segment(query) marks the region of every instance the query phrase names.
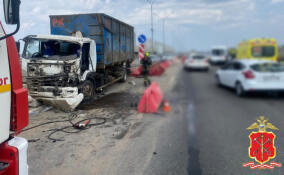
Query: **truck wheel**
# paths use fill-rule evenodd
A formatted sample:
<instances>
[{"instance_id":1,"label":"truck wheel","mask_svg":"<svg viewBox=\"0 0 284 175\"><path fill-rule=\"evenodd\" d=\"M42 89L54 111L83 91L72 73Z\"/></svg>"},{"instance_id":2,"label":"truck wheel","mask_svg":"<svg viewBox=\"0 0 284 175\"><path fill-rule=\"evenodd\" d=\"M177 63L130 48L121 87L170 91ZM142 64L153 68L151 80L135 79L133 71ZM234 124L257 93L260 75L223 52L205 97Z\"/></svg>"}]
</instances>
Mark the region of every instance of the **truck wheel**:
<instances>
[{"instance_id":1,"label":"truck wheel","mask_svg":"<svg viewBox=\"0 0 284 175\"><path fill-rule=\"evenodd\" d=\"M95 88L93 82L89 80L87 80L83 82L81 91L84 95L84 101L88 101L92 99L94 97L95 93Z\"/></svg>"},{"instance_id":2,"label":"truck wheel","mask_svg":"<svg viewBox=\"0 0 284 175\"><path fill-rule=\"evenodd\" d=\"M122 82L126 82L127 80L127 71L126 68L123 72L123 76L121 80L119 81Z\"/></svg>"}]
</instances>

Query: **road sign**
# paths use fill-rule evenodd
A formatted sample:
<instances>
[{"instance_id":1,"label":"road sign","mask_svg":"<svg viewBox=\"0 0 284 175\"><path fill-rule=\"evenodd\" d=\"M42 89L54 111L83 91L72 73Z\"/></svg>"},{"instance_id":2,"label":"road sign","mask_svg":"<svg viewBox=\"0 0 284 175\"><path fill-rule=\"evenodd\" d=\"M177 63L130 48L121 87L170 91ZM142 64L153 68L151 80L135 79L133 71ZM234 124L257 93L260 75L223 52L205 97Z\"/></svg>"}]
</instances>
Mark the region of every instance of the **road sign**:
<instances>
[{"instance_id":1,"label":"road sign","mask_svg":"<svg viewBox=\"0 0 284 175\"><path fill-rule=\"evenodd\" d=\"M146 36L144 34L140 34L142 35L139 35L138 39L139 43L144 44L146 41Z\"/></svg>"}]
</instances>

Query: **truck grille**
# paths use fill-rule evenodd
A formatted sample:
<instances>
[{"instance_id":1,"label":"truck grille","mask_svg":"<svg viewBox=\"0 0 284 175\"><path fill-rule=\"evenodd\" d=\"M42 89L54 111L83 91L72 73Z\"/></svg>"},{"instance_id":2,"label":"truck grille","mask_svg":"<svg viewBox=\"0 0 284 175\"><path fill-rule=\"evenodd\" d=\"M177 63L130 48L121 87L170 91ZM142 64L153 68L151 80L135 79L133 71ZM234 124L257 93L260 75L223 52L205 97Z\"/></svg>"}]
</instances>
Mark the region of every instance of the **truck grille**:
<instances>
[{"instance_id":1,"label":"truck grille","mask_svg":"<svg viewBox=\"0 0 284 175\"><path fill-rule=\"evenodd\" d=\"M35 77L27 77L27 83L29 90L34 91L42 91L40 89L41 86L45 86L62 87L66 87L68 84L68 76L60 75L56 75L54 76Z\"/></svg>"}]
</instances>

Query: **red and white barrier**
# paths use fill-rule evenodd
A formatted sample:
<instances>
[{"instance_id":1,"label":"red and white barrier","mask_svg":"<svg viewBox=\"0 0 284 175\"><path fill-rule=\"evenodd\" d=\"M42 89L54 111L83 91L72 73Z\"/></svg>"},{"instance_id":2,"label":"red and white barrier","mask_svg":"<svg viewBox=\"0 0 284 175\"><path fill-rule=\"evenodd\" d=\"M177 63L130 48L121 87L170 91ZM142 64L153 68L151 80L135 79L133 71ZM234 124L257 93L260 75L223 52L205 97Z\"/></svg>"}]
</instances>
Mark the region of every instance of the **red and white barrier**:
<instances>
[{"instance_id":1,"label":"red and white barrier","mask_svg":"<svg viewBox=\"0 0 284 175\"><path fill-rule=\"evenodd\" d=\"M145 45L144 44L140 44L139 49L139 60L140 60L144 57L144 53Z\"/></svg>"}]
</instances>

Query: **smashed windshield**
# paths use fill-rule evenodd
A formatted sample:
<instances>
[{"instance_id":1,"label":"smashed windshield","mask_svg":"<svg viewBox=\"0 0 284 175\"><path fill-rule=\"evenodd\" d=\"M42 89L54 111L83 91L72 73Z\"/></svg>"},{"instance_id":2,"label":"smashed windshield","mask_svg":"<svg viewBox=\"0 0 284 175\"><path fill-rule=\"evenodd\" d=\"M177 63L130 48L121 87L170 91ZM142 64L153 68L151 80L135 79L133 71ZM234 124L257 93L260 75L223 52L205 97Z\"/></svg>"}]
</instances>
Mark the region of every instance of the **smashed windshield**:
<instances>
[{"instance_id":1,"label":"smashed windshield","mask_svg":"<svg viewBox=\"0 0 284 175\"><path fill-rule=\"evenodd\" d=\"M24 58L31 59L43 58L48 59L61 59L74 58L79 57L80 53L80 44L65 41L51 40L47 40L31 39L26 42L26 44L25 49L23 54Z\"/></svg>"}]
</instances>

